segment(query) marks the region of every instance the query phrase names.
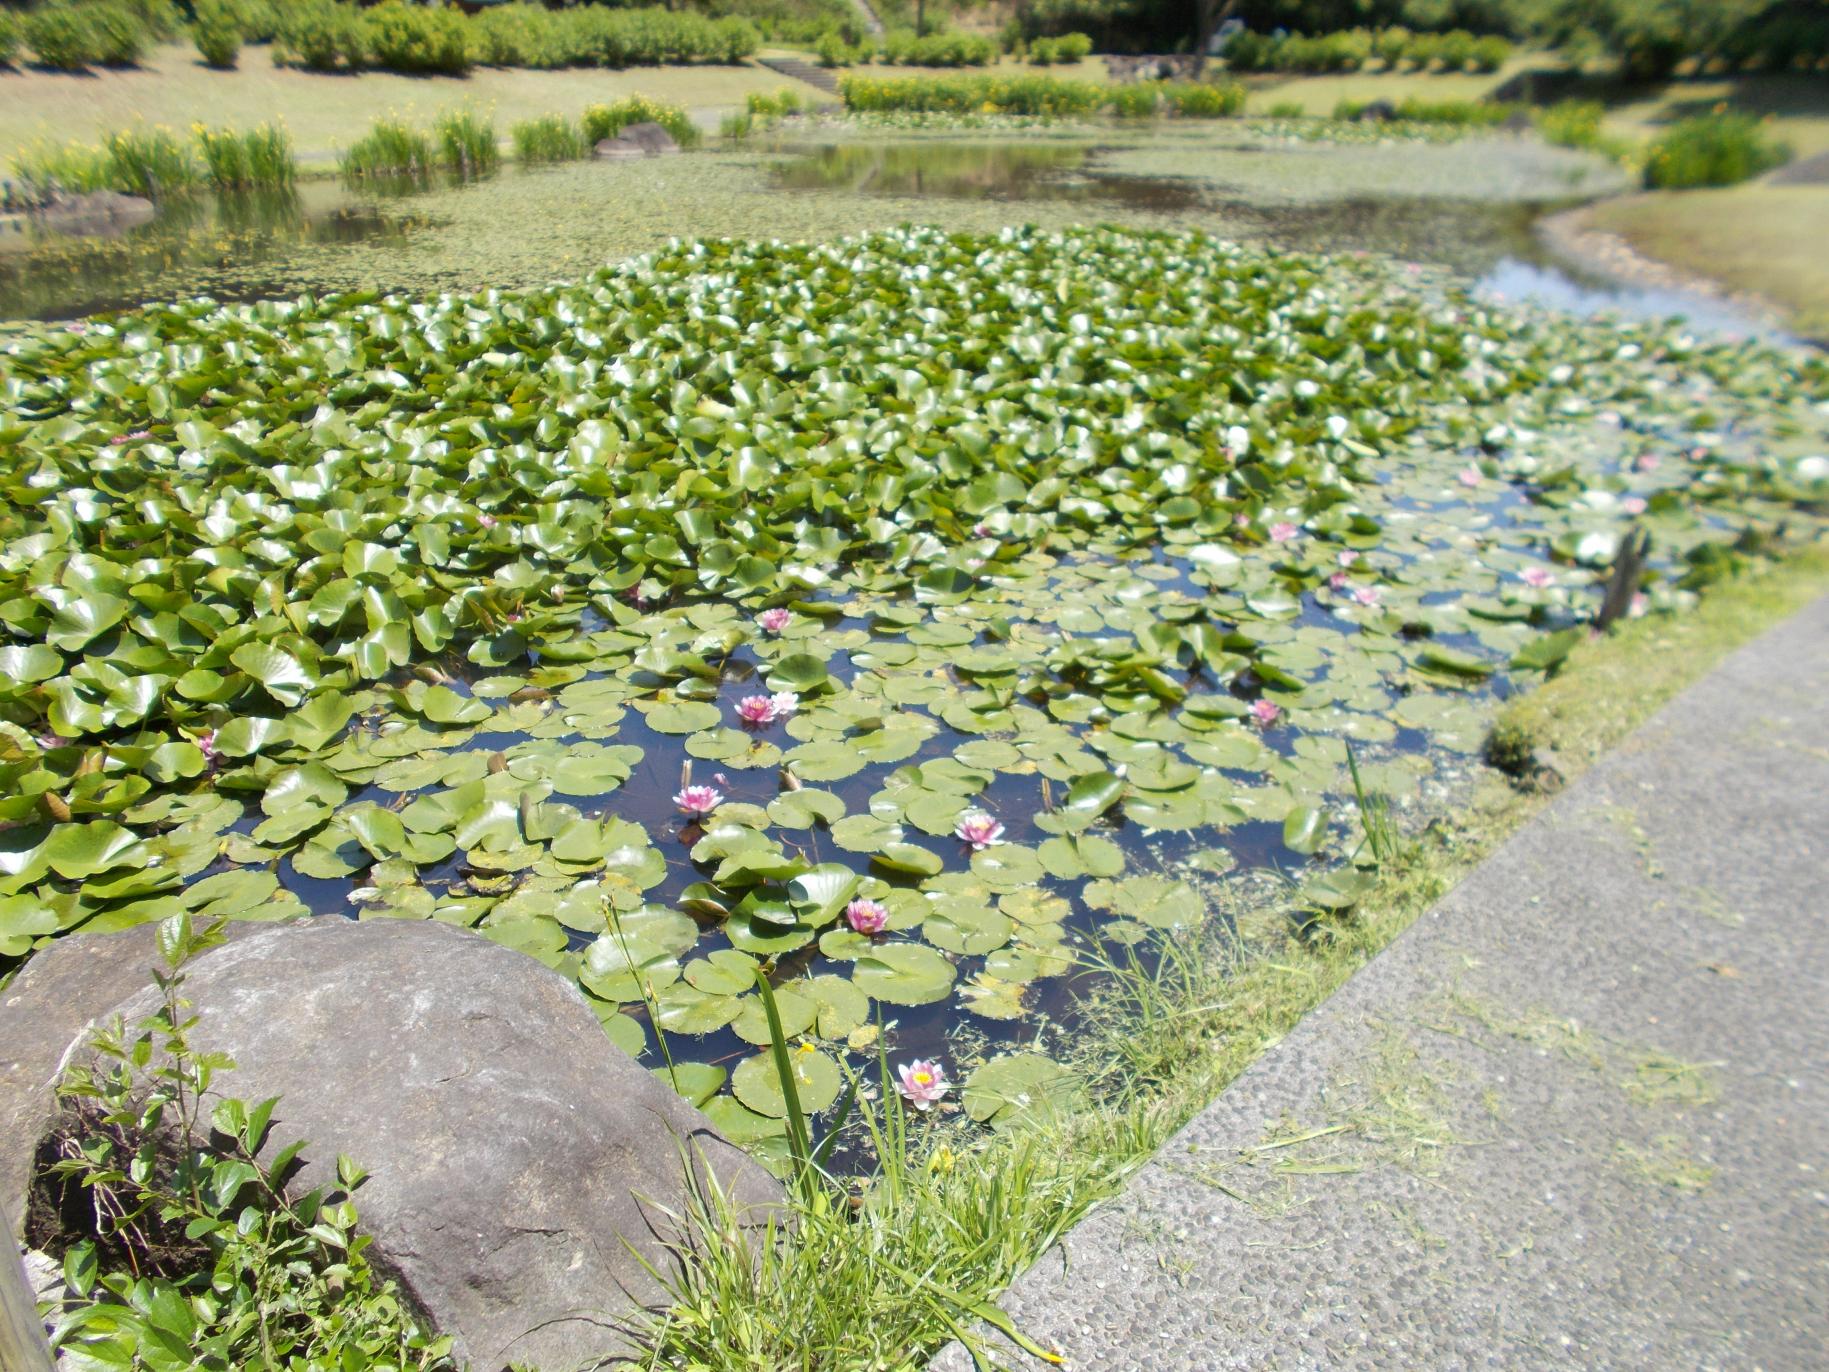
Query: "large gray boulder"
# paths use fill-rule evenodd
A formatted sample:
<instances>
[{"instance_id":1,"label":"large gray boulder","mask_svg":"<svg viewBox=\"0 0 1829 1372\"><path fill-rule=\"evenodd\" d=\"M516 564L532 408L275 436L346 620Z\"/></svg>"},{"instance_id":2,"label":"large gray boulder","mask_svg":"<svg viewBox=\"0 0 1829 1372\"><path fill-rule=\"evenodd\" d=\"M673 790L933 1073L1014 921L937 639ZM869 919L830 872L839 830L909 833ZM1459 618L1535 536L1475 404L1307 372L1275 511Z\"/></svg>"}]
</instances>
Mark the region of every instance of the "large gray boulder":
<instances>
[{"instance_id":1,"label":"large gray boulder","mask_svg":"<svg viewBox=\"0 0 1829 1372\"><path fill-rule=\"evenodd\" d=\"M645 121L624 126L614 137L599 141L594 147L594 156L604 158L665 155L680 152L680 145L661 124Z\"/></svg>"},{"instance_id":2,"label":"large gray boulder","mask_svg":"<svg viewBox=\"0 0 1829 1372\"><path fill-rule=\"evenodd\" d=\"M484 1372L513 1361L544 1368L586 1367L628 1348L629 1315L660 1293L635 1253L665 1271L668 1230L662 1209L681 1210L690 1184L683 1157L759 1213L781 1198L775 1181L713 1131L704 1117L611 1044L575 986L537 962L475 934L434 922L363 921L325 917L246 933L191 964L184 991L199 1017L193 1040L234 1057L237 1067L217 1078L220 1090L250 1100L280 1095L268 1147L308 1138L298 1188L334 1182L336 1155L346 1153L372 1174L355 1196L372 1257L439 1331L456 1337L458 1361ZM11 1055L14 1029L47 1009L28 986L0 1007L0 1038ZM42 1108L0 1098L0 1122L43 1120ZM133 1020L156 1004L149 988L108 1010ZM55 988L82 981L74 972L36 979ZM2 1148L10 1156L25 1141L10 1129ZM55 1024L36 1036L35 1045L56 1037Z\"/></svg>"}]
</instances>

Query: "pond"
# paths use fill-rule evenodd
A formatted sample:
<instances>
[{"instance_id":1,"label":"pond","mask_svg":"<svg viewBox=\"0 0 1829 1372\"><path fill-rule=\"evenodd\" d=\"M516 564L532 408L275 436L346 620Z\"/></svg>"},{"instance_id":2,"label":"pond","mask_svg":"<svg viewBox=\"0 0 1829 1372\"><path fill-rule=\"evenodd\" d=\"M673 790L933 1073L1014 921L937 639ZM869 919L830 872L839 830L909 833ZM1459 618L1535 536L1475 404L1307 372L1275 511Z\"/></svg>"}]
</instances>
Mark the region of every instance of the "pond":
<instances>
[{"instance_id":1,"label":"pond","mask_svg":"<svg viewBox=\"0 0 1829 1372\"><path fill-rule=\"evenodd\" d=\"M971 1117L998 1124L1039 1099L1070 1100L1074 991L1096 960L1209 926L1238 890L1274 878L1277 906L1299 922L1343 918L1371 880L1351 773L1413 824L1463 789L1497 697L1558 665L1591 624L1628 531L1654 538L1629 614L1678 614L1710 580L1779 539L1815 536L1829 492L1823 364L1788 351L1481 301L1447 268L1239 246L1178 231L1009 228L1007 214L1238 218L1202 181L1123 166L1162 151L1059 139L1023 149L937 138L908 148L798 145L557 171L368 202L386 222L410 206L419 226L335 238L312 221L354 212L334 197L269 235L271 258L211 268L179 249L175 269L275 281L291 270L471 274L492 253L509 284L558 243L633 241L696 204L735 228L746 204L850 227L918 203L943 222L835 244L684 242L567 285L478 294L180 306L15 333L0 352L7 503L0 526L0 956L173 914L437 919L474 928L573 977L617 1041L678 1083L732 1139L778 1151L784 1107L753 982L760 966L776 984L804 1100L823 1110L877 1053L943 1063ZM1294 235L1415 233L1428 217L1420 196L1358 212L1306 190L1252 209ZM1465 265L1518 252L1532 199L1464 208L1488 226ZM1532 194L1564 173L1530 155L1502 176Z\"/></svg>"},{"instance_id":2,"label":"pond","mask_svg":"<svg viewBox=\"0 0 1829 1372\"><path fill-rule=\"evenodd\" d=\"M1592 159L1516 137L1336 145L1273 136L1243 125L1052 131L862 134L845 126L793 119L786 131L739 146L644 162L508 170L476 184L353 186L307 181L295 195L200 197L168 206L157 222L105 241L14 238L0 254L0 319L58 319L193 294L242 301L324 291L460 289L539 286L660 245L674 236L764 233L785 237L821 237L919 221L972 230L1025 221L1052 227L1086 221L1189 228L1304 250L1381 252L1447 267L1458 276L1516 290L1525 272L1545 303L1641 318L1681 314L1714 331L1770 334L1769 326L1705 296L1621 286L1550 254L1531 229L1540 213L1619 188L1617 172Z\"/></svg>"}]
</instances>

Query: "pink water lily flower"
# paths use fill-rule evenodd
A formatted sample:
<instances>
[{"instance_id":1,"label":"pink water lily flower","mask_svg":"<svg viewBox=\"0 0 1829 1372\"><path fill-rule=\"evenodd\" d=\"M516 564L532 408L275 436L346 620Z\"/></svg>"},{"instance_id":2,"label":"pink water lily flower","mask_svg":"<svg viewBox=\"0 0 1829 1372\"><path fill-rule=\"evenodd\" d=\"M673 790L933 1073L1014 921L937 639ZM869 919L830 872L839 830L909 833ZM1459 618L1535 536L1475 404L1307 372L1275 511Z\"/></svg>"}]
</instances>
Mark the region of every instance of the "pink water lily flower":
<instances>
[{"instance_id":1,"label":"pink water lily flower","mask_svg":"<svg viewBox=\"0 0 1829 1372\"><path fill-rule=\"evenodd\" d=\"M792 691L775 692L770 698L775 718L784 718L797 712L800 701L798 694Z\"/></svg>"},{"instance_id":2,"label":"pink water lily flower","mask_svg":"<svg viewBox=\"0 0 1829 1372\"><path fill-rule=\"evenodd\" d=\"M480 528L487 530L496 527L498 521L495 517L486 513L478 515L477 521Z\"/></svg>"},{"instance_id":3,"label":"pink water lily flower","mask_svg":"<svg viewBox=\"0 0 1829 1372\"><path fill-rule=\"evenodd\" d=\"M951 1088L942 1065L935 1061L918 1059L897 1068L899 1080L897 1088L900 1094L919 1111L925 1112L942 1100Z\"/></svg>"},{"instance_id":4,"label":"pink water lily flower","mask_svg":"<svg viewBox=\"0 0 1829 1372\"><path fill-rule=\"evenodd\" d=\"M1353 592L1354 598L1359 604L1370 607L1378 605L1383 597L1379 587L1366 585L1357 587Z\"/></svg>"},{"instance_id":5,"label":"pink water lily flower","mask_svg":"<svg viewBox=\"0 0 1829 1372\"><path fill-rule=\"evenodd\" d=\"M1459 472L1457 476L1458 481L1465 487L1474 488L1482 484L1484 475L1477 465L1471 464Z\"/></svg>"},{"instance_id":6,"label":"pink water lily flower","mask_svg":"<svg viewBox=\"0 0 1829 1372\"><path fill-rule=\"evenodd\" d=\"M1344 570L1333 574L1329 579L1329 586L1336 591L1345 590L1350 583L1348 575Z\"/></svg>"},{"instance_id":7,"label":"pink water lily flower","mask_svg":"<svg viewBox=\"0 0 1829 1372\"><path fill-rule=\"evenodd\" d=\"M122 446L131 442L145 440L151 437L150 431L144 430L136 430L131 432L114 436L109 441L111 446Z\"/></svg>"},{"instance_id":8,"label":"pink water lily flower","mask_svg":"<svg viewBox=\"0 0 1829 1372\"><path fill-rule=\"evenodd\" d=\"M1622 510L1629 514L1641 514L1647 509L1647 501L1642 496L1632 495L1622 498L1620 503Z\"/></svg>"},{"instance_id":9,"label":"pink water lily flower","mask_svg":"<svg viewBox=\"0 0 1829 1372\"><path fill-rule=\"evenodd\" d=\"M971 845L974 850L981 851L1002 842L1004 826L986 813L976 810L970 810L961 815L955 829L956 836Z\"/></svg>"},{"instance_id":10,"label":"pink water lily flower","mask_svg":"<svg viewBox=\"0 0 1829 1372\"><path fill-rule=\"evenodd\" d=\"M1338 553L1336 558L1338 565L1344 568L1349 568L1355 565L1359 559L1359 552L1352 550L1345 550Z\"/></svg>"},{"instance_id":11,"label":"pink water lily flower","mask_svg":"<svg viewBox=\"0 0 1829 1372\"><path fill-rule=\"evenodd\" d=\"M1268 532L1270 540L1274 543L1286 543L1294 540L1300 535L1300 529L1296 524L1285 521L1279 521L1271 525Z\"/></svg>"},{"instance_id":12,"label":"pink water lily flower","mask_svg":"<svg viewBox=\"0 0 1829 1372\"><path fill-rule=\"evenodd\" d=\"M766 633L777 634L783 631L792 621L792 612L783 607L774 607L761 612L756 619L758 624Z\"/></svg>"},{"instance_id":13,"label":"pink water lily flower","mask_svg":"<svg viewBox=\"0 0 1829 1372\"><path fill-rule=\"evenodd\" d=\"M778 717L772 697L762 695L751 695L740 700L736 706L736 713L745 724L759 726L763 726L771 723Z\"/></svg>"},{"instance_id":14,"label":"pink water lily flower","mask_svg":"<svg viewBox=\"0 0 1829 1372\"><path fill-rule=\"evenodd\" d=\"M1661 459L1656 453L1643 453L1634 459L1633 467L1640 472L1647 472L1656 470L1661 465Z\"/></svg>"},{"instance_id":15,"label":"pink water lily flower","mask_svg":"<svg viewBox=\"0 0 1829 1372\"><path fill-rule=\"evenodd\" d=\"M886 927L890 911L880 902L865 898L851 900L846 908L845 916L852 929L861 934L872 935L882 932Z\"/></svg>"},{"instance_id":16,"label":"pink water lily flower","mask_svg":"<svg viewBox=\"0 0 1829 1372\"><path fill-rule=\"evenodd\" d=\"M702 785L686 786L672 798L678 810L695 817L709 814L723 802L724 796L714 787Z\"/></svg>"},{"instance_id":17,"label":"pink water lily flower","mask_svg":"<svg viewBox=\"0 0 1829 1372\"><path fill-rule=\"evenodd\" d=\"M1555 583L1555 575L1550 569L1540 566L1533 566L1522 570L1519 574L1521 580L1535 588L1547 588Z\"/></svg>"},{"instance_id":18,"label":"pink water lily flower","mask_svg":"<svg viewBox=\"0 0 1829 1372\"><path fill-rule=\"evenodd\" d=\"M1281 707L1267 699L1260 698L1251 704L1251 713L1255 721L1261 726L1268 727L1276 723L1283 713Z\"/></svg>"}]
</instances>

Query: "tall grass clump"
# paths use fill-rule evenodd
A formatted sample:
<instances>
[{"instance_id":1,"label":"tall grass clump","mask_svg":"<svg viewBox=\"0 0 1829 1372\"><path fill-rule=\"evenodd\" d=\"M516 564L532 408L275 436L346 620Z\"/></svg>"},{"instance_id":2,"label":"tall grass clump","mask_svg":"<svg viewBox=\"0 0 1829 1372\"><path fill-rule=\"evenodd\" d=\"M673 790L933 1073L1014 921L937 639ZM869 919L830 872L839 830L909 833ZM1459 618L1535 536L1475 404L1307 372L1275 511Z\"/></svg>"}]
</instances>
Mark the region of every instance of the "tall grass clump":
<instances>
[{"instance_id":1,"label":"tall grass clump","mask_svg":"<svg viewBox=\"0 0 1829 1372\"><path fill-rule=\"evenodd\" d=\"M339 155L339 166L344 174L350 176L381 176L425 173L434 165L432 144L424 133L394 116L375 121L368 133Z\"/></svg>"},{"instance_id":2,"label":"tall grass clump","mask_svg":"<svg viewBox=\"0 0 1829 1372\"><path fill-rule=\"evenodd\" d=\"M21 48L23 35L23 26L19 16L9 10L0 10L0 65L13 65Z\"/></svg>"},{"instance_id":3,"label":"tall grass clump","mask_svg":"<svg viewBox=\"0 0 1829 1372\"><path fill-rule=\"evenodd\" d=\"M1645 185L1654 189L1678 189L1736 184L1783 164L1791 156L1787 146L1772 139L1763 121L1746 113L1718 109L1712 113L1682 120L1654 142L1647 153L1644 172Z\"/></svg>"},{"instance_id":4,"label":"tall grass clump","mask_svg":"<svg viewBox=\"0 0 1829 1372\"><path fill-rule=\"evenodd\" d=\"M113 171L108 151L104 146L77 144L60 145L41 141L21 149L11 160L11 169L15 177L37 195L45 194L54 186L69 192L84 193L113 188Z\"/></svg>"},{"instance_id":5,"label":"tall grass clump","mask_svg":"<svg viewBox=\"0 0 1829 1372\"><path fill-rule=\"evenodd\" d=\"M493 118L481 115L470 109L444 111L434 120L433 137L440 161L450 170L467 176L487 173L494 170L500 163L500 152Z\"/></svg>"},{"instance_id":6,"label":"tall grass clump","mask_svg":"<svg viewBox=\"0 0 1829 1372\"><path fill-rule=\"evenodd\" d=\"M156 199L191 188L199 182L201 173L189 147L175 134L168 129L142 127L109 135L105 141L114 189Z\"/></svg>"},{"instance_id":7,"label":"tall grass clump","mask_svg":"<svg viewBox=\"0 0 1829 1372\"><path fill-rule=\"evenodd\" d=\"M659 123L682 147L695 146L701 139L700 131L682 108L637 94L610 103L590 105L583 113L582 123L586 140L593 147L602 140L613 137L629 125L645 122Z\"/></svg>"},{"instance_id":8,"label":"tall grass clump","mask_svg":"<svg viewBox=\"0 0 1829 1372\"><path fill-rule=\"evenodd\" d=\"M553 114L515 123L510 129L510 139L517 161L527 164L575 160L589 156L592 148L579 125L561 115Z\"/></svg>"},{"instance_id":9,"label":"tall grass clump","mask_svg":"<svg viewBox=\"0 0 1829 1372\"><path fill-rule=\"evenodd\" d=\"M218 189L289 188L296 180L296 162L289 134L275 124L264 124L240 133L230 129L212 129L199 125L194 130L199 153L207 180Z\"/></svg>"}]
</instances>

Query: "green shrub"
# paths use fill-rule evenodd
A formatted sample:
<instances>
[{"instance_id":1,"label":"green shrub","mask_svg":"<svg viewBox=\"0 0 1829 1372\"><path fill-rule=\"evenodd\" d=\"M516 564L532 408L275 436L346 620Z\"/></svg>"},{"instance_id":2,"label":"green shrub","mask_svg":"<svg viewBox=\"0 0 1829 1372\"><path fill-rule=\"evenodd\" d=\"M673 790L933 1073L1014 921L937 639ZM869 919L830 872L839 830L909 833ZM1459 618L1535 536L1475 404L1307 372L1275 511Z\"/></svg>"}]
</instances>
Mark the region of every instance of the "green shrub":
<instances>
[{"instance_id":1,"label":"green shrub","mask_svg":"<svg viewBox=\"0 0 1829 1372\"><path fill-rule=\"evenodd\" d=\"M341 68L359 69L365 64L364 25L359 11L336 0L295 0L282 11L274 52L274 61L292 61L308 70L331 71Z\"/></svg>"},{"instance_id":2,"label":"green shrub","mask_svg":"<svg viewBox=\"0 0 1829 1372\"><path fill-rule=\"evenodd\" d=\"M14 12L7 10L0 10L0 65L9 65L13 64L20 50L22 37L22 24L20 19Z\"/></svg>"},{"instance_id":3,"label":"green shrub","mask_svg":"<svg viewBox=\"0 0 1829 1372\"><path fill-rule=\"evenodd\" d=\"M739 140L749 137L755 128L756 116L747 111L724 116L720 123L719 134L722 138Z\"/></svg>"},{"instance_id":4,"label":"green shrub","mask_svg":"<svg viewBox=\"0 0 1829 1372\"><path fill-rule=\"evenodd\" d=\"M501 160L494 120L467 109L447 110L438 115L433 124L433 136L440 161L448 169L466 176L483 174L494 170Z\"/></svg>"},{"instance_id":5,"label":"green shrub","mask_svg":"<svg viewBox=\"0 0 1829 1372\"><path fill-rule=\"evenodd\" d=\"M1474 41L1472 35L1464 30L1455 30L1438 36L1437 57L1444 72L1459 72L1465 70L1472 58Z\"/></svg>"},{"instance_id":6,"label":"green shrub","mask_svg":"<svg viewBox=\"0 0 1829 1372\"><path fill-rule=\"evenodd\" d=\"M644 122L658 123L683 147L692 147L700 141L700 131L682 108L657 101L641 95L633 95L611 103L591 105L583 112L582 125L587 143L593 147L602 140L613 137L628 125Z\"/></svg>"},{"instance_id":7,"label":"green shrub","mask_svg":"<svg viewBox=\"0 0 1829 1372\"><path fill-rule=\"evenodd\" d=\"M39 64L58 70L79 71L99 60L97 49L98 42L87 11L65 4L53 4L28 12L22 24L24 43Z\"/></svg>"},{"instance_id":8,"label":"green shrub","mask_svg":"<svg viewBox=\"0 0 1829 1372\"><path fill-rule=\"evenodd\" d=\"M470 69L472 61L465 20L458 11L438 6L409 5L390 0L362 13L362 33L365 63L378 69L411 74L464 74Z\"/></svg>"},{"instance_id":9,"label":"green shrub","mask_svg":"<svg viewBox=\"0 0 1829 1372\"><path fill-rule=\"evenodd\" d=\"M417 175L429 171L434 161L432 147L427 137L398 118L390 117L374 122L368 133L340 155L339 164L344 174L351 176Z\"/></svg>"},{"instance_id":10,"label":"green shrub","mask_svg":"<svg viewBox=\"0 0 1829 1372\"><path fill-rule=\"evenodd\" d=\"M518 122L511 126L510 139L516 159L525 164L553 162L578 159L590 155L591 148L579 126L562 116L554 114Z\"/></svg>"},{"instance_id":11,"label":"green shrub","mask_svg":"<svg viewBox=\"0 0 1829 1372\"><path fill-rule=\"evenodd\" d=\"M1426 70L1437 60L1441 53L1441 41L1440 36L1432 33L1413 34L1406 47L1404 57L1413 70L1420 71Z\"/></svg>"},{"instance_id":12,"label":"green shrub","mask_svg":"<svg viewBox=\"0 0 1829 1372\"><path fill-rule=\"evenodd\" d=\"M233 189L290 187L296 181L296 161L289 135L276 125L264 124L240 134L230 129L211 129L198 125L195 130L197 145L207 179L216 188Z\"/></svg>"},{"instance_id":13,"label":"green shrub","mask_svg":"<svg viewBox=\"0 0 1829 1372\"><path fill-rule=\"evenodd\" d=\"M242 41L242 31L239 17L225 0L201 0L196 9L196 18L193 30L193 40L198 52L208 66L220 69L233 69L237 64Z\"/></svg>"},{"instance_id":14,"label":"green shrub","mask_svg":"<svg viewBox=\"0 0 1829 1372\"><path fill-rule=\"evenodd\" d=\"M997 56L994 41L982 36L944 30L918 35L911 29L892 29L883 37L881 58L889 64L942 67L987 66Z\"/></svg>"},{"instance_id":15,"label":"green shrub","mask_svg":"<svg viewBox=\"0 0 1829 1372\"><path fill-rule=\"evenodd\" d=\"M1380 30L1373 39L1372 45L1375 56L1389 69L1394 69L1404 61L1412 36L1408 29L1398 26Z\"/></svg>"},{"instance_id":16,"label":"green shrub","mask_svg":"<svg viewBox=\"0 0 1829 1372\"><path fill-rule=\"evenodd\" d=\"M1161 82L1158 88L1163 107L1177 116L1187 118L1217 118L1235 115L1243 108L1246 97L1245 87L1237 83L1185 82Z\"/></svg>"},{"instance_id":17,"label":"green shrub","mask_svg":"<svg viewBox=\"0 0 1829 1372\"><path fill-rule=\"evenodd\" d=\"M1506 38L1496 35L1484 35L1473 42L1470 60L1475 69L1482 73L1497 72L1511 56L1513 46Z\"/></svg>"},{"instance_id":18,"label":"green shrub","mask_svg":"<svg viewBox=\"0 0 1829 1372\"><path fill-rule=\"evenodd\" d=\"M746 110L750 115L768 119L778 118L798 113L803 107L799 93L793 89L784 87L773 93L751 92L746 99Z\"/></svg>"},{"instance_id":19,"label":"green shrub","mask_svg":"<svg viewBox=\"0 0 1829 1372\"><path fill-rule=\"evenodd\" d=\"M1682 120L1650 145L1643 174L1647 187L1667 189L1732 185L1760 174L1789 160L1789 148L1771 139L1762 121L1746 113L1718 110L1713 113Z\"/></svg>"},{"instance_id":20,"label":"green shrub","mask_svg":"<svg viewBox=\"0 0 1829 1372\"><path fill-rule=\"evenodd\" d=\"M1268 117L1275 119L1290 119L1306 117L1307 113L1306 107L1301 101L1280 101L1272 104L1268 110Z\"/></svg>"},{"instance_id":21,"label":"green shrub","mask_svg":"<svg viewBox=\"0 0 1829 1372\"><path fill-rule=\"evenodd\" d=\"M553 13L542 7L516 3L493 7L482 12L469 26L473 60L490 66L542 69L560 65Z\"/></svg>"},{"instance_id":22,"label":"green shrub","mask_svg":"<svg viewBox=\"0 0 1829 1372\"><path fill-rule=\"evenodd\" d=\"M141 127L107 136L105 144L110 160L111 175L115 188L128 193L157 198L190 188L199 181L199 170L190 150L177 136L167 129Z\"/></svg>"},{"instance_id":23,"label":"green shrub","mask_svg":"<svg viewBox=\"0 0 1829 1372\"><path fill-rule=\"evenodd\" d=\"M1036 38L1028 47L1028 61L1035 65L1071 64L1079 62L1090 54L1093 46L1091 38L1083 33L1074 32L1055 37Z\"/></svg>"},{"instance_id":24,"label":"green shrub","mask_svg":"<svg viewBox=\"0 0 1829 1372\"><path fill-rule=\"evenodd\" d=\"M850 74L840 79L840 94L848 110L859 112L902 111L940 113L995 113L1050 117L1090 114L1100 109L1108 100L1140 87L1108 86L1038 74L1017 75L974 74L945 76L877 77ZM1153 112L1156 92L1149 90L1145 93Z\"/></svg>"},{"instance_id":25,"label":"green shrub","mask_svg":"<svg viewBox=\"0 0 1829 1372\"><path fill-rule=\"evenodd\" d=\"M1556 145L1580 148L1594 148L1603 140L1601 131L1605 110L1599 101L1567 100L1537 112L1534 119L1540 135L1548 142Z\"/></svg>"},{"instance_id":26,"label":"green shrub","mask_svg":"<svg viewBox=\"0 0 1829 1372\"><path fill-rule=\"evenodd\" d=\"M1158 113L1159 105L1158 82L1134 82L1111 87L1105 102L1110 112L1121 118L1152 118Z\"/></svg>"},{"instance_id":27,"label":"green shrub","mask_svg":"<svg viewBox=\"0 0 1829 1372\"><path fill-rule=\"evenodd\" d=\"M820 65L829 69L852 65L855 60L852 48L834 29L822 35L815 46L815 54Z\"/></svg>"}]
</instances>

